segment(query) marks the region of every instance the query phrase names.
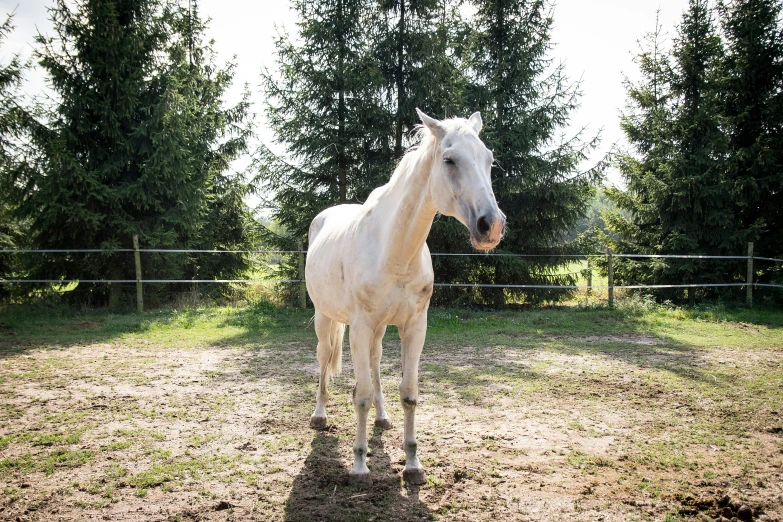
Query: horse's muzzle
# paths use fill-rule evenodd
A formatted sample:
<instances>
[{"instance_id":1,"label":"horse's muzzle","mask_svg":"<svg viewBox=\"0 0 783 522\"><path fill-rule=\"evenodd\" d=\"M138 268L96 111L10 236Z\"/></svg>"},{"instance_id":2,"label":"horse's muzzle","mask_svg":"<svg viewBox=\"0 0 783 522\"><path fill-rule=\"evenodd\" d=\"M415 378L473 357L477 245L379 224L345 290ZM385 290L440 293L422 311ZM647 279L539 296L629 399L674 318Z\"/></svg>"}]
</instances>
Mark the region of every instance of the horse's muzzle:
<instances>
[{"instance_id":1,"label":"horse's muzzle","mask_svg":"<svg viewBox=\"0 0 783 522\"><path fill-rule=\"evenodd\" d=\"M490 250L496 247L502 238L505 228L506 219L502 212L498 212L481 216L476 220L471 232L471 242L474 248L478 250Z\"/></svg>"}]
</instances>

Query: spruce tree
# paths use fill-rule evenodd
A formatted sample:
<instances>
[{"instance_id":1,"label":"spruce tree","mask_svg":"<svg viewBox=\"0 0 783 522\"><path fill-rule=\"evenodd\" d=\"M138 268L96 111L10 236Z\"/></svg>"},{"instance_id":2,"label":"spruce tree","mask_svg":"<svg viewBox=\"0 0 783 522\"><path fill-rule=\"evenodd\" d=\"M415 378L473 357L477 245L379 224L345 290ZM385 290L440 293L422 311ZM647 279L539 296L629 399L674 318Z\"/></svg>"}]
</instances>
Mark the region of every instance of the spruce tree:
<instances>
[{"instance_id":1,"label":"spruce tree","mask_svg":"<svg viewBox=\"0 0 783 522\"><path fill-rule=\"evenodd\" d=\"M783 253L783 91L783 31L780 20L783 3L779 0L734 0L719 5L724 35L727 46L723 76L724 107L731 151L727 164L733 189L732 200L736 206L741 228L748 231L748 240L756 242L756 251L762 255L780 257ZM773 266L762 264L762 270Z\"/></svg>"},{"instance_id":2,"label":"spruce tree","mask_svg":"<svg viewBox=\"0 0 783 522\"><path fill-rule=\"evenodd\" d=\"M186 248L213 242L202 234L209 222L210 205L217 200L215 179L226 170L228 162L243 149L247 130L237 130L236 139L228 136L245 121L246 101L233 109L222 109L220 99L231 80L231 68L217 69L199 38L203 28L199 21L177 10L168 10L157 0L84 0L72 8L66 0L59 0L50 11L56 37L39 36L37 55L59 100L45 123L32 126L34 143L41 153L34 168L20 181L22 209L31 219L32 242L39 248L131 248L133 234L138 234L143 248ZM134 279L132 254L110 254L54 254L43 256L34 273L42 279ZM183 255L152 255L144 257L145 278L190 278L194 263ZM84 302L117 304L121 296L121 287L113 284L109 295L105 285L80 284L73 295ZM173 286L159 291L170 292Z\"/></svg>"},{"instance_id":3,"label":"spruce tree","mask_svg":"<svg viewBox=\"0 0 783 522\"><path fill-rule=\"evenodd\" d=\"M160 127L161 135L172 142L167 146L185 151L180 157L165 156L181 163L175 167L181 172L195 173L199 194L197 206L192 209L194 221L177 233L176 248L227 250L242 250L251 247L256 239L257 225L244 199L249 190L244 174L232 171L231 163L247 153L251 130L249 91L246 85L242 98L236 105L226 107L223 100L234 79L235 63L217 64L211 41L205 41L208 25L199 15L198 1L192 0L186 6L167 13L172 35L168 51L167 68L163 76L166 82L166 97L161 114L168 121ZM189 279L230 279L240 277L249 267L248 255L241 254L217 254L191 253L177 269ZM223 290L220 286L207 287L212 292Z\"/></svg>"},{"instance_id":4,"label":"spruce tree","mask_svg":"<svg viewBox=\"0 0 783 522\"><path fill-rule=\"evenodd\" d=\"M14 215L16 203L12 196L12 173L16 168L24 152L19 141L21 137L25 112L20 105L19 89L27 64L23 63L19 56L15 55L6 65L0 65L0 250L19 248L25 234L24 222ZM0 279L13 279L20 268L17 254L0 254ZM9 15L0 26L0 48L13 28L13 16ZM0 284L0 300L7 298L11 294L12 286Z\"/></svg>"},{"instance_id":5,"label":"spruce tree","mask_svg":"<svg viewBox=\"0 0 783 522\"><path fill-rule=\"evenodd\" d=\"M614 252L632 254L659 254L659 237L662 215L660 210L670 193L670 186L662 181L666 174L668 158L674 153L674 145L671 139L673 117L671 83L672 72L668 51L664 46L663 31L656 16L655 30L644 37L639 54L635 57L642 79L635 83L626 78L627 106L621 117L621 127L632 149L619 152L616 156L616 164L625 181L626 191L613 187L607 188L606 194L619 210L605 213L604 218L611 234L599 234L602 243L610 247ZM655 283L653 273L660 262L618 258L614 269L616 281L628 284Z\"/></svg>"},{"instance_id":6,"label":"spruce tree","mask_svg":"<svg viewBox=\"0 0 783 522\"><path fill-rule=\"evenodd\" d=\"M728 157L728 144L722 128L720 100L722 45L716 29L712 10L706 0L690 0L668 58L661 58L657 48L658 34L653 38L654 50L642 54L640 62L646 82L637 86L629 85L631 112L622 117L623 128L637 155L625 154L620 157L619 165L628 185L628 193L611 192L618 206L634 213L632 219L612 218L609 225L621 236L619 241L607 241L610 245L627 253L729 255L739 254L746 233L738 224L732 204L731 187L726 175L725 164ZM678 284L731 282L740 272L731 263L700 260L659 259L651 261L622 261L616 272L617 280L627 284ZM662 291L662 295L678 298L684 294L680 291ZM687 294L691 299L695 292L690 290Z\"/></svg>"},{"instance_id":7,"label":"spruce tree","mask_svg":"<svg viewBox=\"0 0 783 522\"><path fill-rule=\"evenodd\" d=\"M389 108L393 125L393 151L395 160L401 158L409 144L405 138L419 121L416 112L417 107L432 115L447 116L448 112L460 109L458 102L460 76L448 54L458 14L445 0L379 0L378 5L377 28L372 35L375 53L384 81L384 100Z\"/></svg>"},{"instance_id":8,"label":"spruce tree","mask_svg":"<svg viewBox=\"0 0 783 522\"><path fill-rule=\"evenodd\" d=\"M299 43L284 33L277 40L277 71L265 70L262 75L262 86L266 99L266 115L277 142L286 152L277 156L263 145L256 156L257 182L267 196L265 203L275 221L290 235L281 236L268 230L266 237L275 245L286 248L294 247L297 239L305 239L310 222L321 210L339 203L362 202L371 189L387 181L391 169L392 145L387 134L392 126L381 100L383 81L366 34L370 30L374 13L371 5L361 0L296 0L292 6L298 17Z\"/></svg>"},{"instance_id":9,"label":"spruce tree","mask_svg":"<svg viewBox=\"0 0 783 522\"><path fill-rule=\"evenodd\" d=\"M562 135L580 95L578 83L568 83L562 64L555 64L551 55L552 5L543 0L475 0L476 15L468 22L471 28L463 57L467 83L464 96L465 110L481 110L484 123L483 140L495 154L496 162L492 169L493 188L500 207L507 214L507 232L496 252L527 254L562 254L574 251L577 247L565 243L561 237L583 217L600 174L600 168L579 173L578 166L597 143L597 137L583 142L580 134L566 138ZM574 276L558 275L558 268L572 261L567 258L499 258L484 258L479 262L455 258L436 258L436 279L444 282L514 284L574 284ZM451 221L437 220L429 237L432 251L470 252L466 232ZM484 289L468 296L483 302L502 304L507 298L535 300L557 298L563 292ZM462 290L441 291L440 299L453 300Z\"/></svg>"}]
</instances>

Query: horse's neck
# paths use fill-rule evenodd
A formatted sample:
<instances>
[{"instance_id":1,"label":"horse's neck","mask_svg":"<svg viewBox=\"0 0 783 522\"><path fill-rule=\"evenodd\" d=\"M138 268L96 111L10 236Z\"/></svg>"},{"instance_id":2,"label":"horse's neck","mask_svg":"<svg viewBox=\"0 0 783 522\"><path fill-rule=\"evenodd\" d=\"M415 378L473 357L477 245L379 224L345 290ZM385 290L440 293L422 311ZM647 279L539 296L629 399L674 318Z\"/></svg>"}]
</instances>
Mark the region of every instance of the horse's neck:
<instances>
[{"instance_id":1,"label":"horse's neck","mask_svg":"<svg viewBox=\"0 0 783 522\"><path fill-rule=\"evenodd\" d=\"M431 197L429 189L429 182L432 166L432 155L426 150L420 150L412 153L413 157L404 159L399 168L404 170L396 172L382 198L384 226L385 232L382 239L385 251L384 262L392 272L405 272L414 260L419 259L437 210Z\"/></svg>"}]
</instances>

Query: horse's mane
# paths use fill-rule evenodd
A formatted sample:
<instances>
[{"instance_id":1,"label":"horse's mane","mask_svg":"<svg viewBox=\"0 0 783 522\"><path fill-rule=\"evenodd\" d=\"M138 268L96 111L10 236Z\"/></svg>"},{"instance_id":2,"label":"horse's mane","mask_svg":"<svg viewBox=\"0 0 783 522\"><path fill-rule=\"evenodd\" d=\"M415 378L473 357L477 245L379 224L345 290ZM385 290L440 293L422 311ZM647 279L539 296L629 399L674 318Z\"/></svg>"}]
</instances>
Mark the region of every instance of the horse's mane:
<instances>
[{"instance_id":1,"label":"horse's mane","mask_svg":"<svg viewBox=\"0 0 783 522\"><path fill-rule=\"evenodd\" d=\"M429 129L422 124L417 124L414 128L412 132L414 139L414 143L407 149L405 153L399 161L390 179L391 182L402 176L403 173L411 169L416 161L423 158L433 153L436 145L436 140Z\"/></svg>"}]
</instances>

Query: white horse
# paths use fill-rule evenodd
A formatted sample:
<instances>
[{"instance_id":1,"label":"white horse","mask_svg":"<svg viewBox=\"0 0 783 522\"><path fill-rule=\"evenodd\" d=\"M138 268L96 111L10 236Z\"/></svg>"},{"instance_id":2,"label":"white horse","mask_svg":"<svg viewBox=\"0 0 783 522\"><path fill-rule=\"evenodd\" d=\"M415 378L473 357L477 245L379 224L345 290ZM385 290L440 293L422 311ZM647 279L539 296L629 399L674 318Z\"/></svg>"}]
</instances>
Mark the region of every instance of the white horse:
<instances>
[{"instance_id":1,"label":"white horse","mask_svg":"<svg viewBox=\"0 0 783 522\"><path fill-rule=\"evenodd\" d=\"M310 421L311 428L324 429L326 424L327 385L330 377L340 373L344 327L350 325L350 346L356 382L353 394L353 402L357 418L357 433L354 446L354 463L348 479L351 484L364 485L371 483L367 464L367 419L371 405L376 407L375 425L388 430L392 423L385 410L380 378L381 342L388 324L397 325L401 339L402 375L400 398L404 413L404 450L407 458L402 478L408 483L424 484L425 473L418 459L414 420L418 396L418 367L426 333L427 315L434 279L430 253L425 241L436 213L455 217L469 229L473 248L489 251L498 244L504 231L505 217L498 207L491 187L490 170L494 156L478 137L483 123L477 111L468 119L456 118L439 121L417 110L422 123L420 144L404 156L387 184L374 190L364 204L344 204L327 209L314 218L309 230L309 247L306 266L306 285L315 308L315 325L320 376L316 407Z\"/></svg>"}]
</instances>

